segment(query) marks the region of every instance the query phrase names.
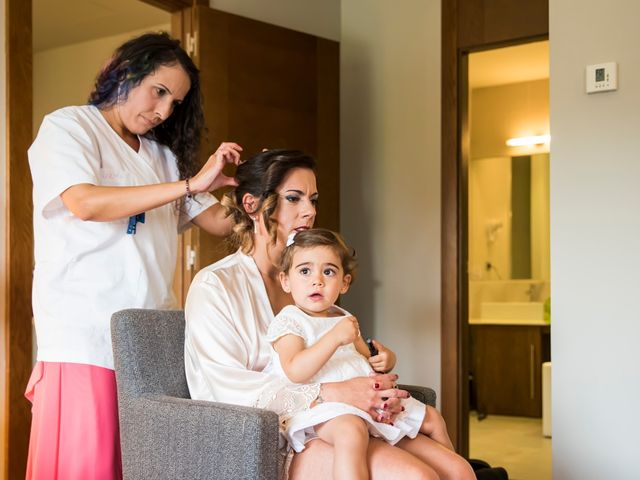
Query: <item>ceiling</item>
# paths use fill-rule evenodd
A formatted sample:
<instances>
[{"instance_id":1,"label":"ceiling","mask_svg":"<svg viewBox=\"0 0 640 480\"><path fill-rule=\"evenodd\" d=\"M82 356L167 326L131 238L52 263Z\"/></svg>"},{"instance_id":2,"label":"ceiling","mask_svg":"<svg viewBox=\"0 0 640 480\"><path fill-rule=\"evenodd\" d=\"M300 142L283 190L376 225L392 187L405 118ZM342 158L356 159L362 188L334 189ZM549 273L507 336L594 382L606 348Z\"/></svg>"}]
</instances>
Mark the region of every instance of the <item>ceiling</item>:
<instances>
[{"instance_id":1,"label":"ceiling","mask_svg":"<svg viewBox=\"0 0 640 480\"><path fill-rule=\"evenodd\" d=\"M541 41L469 54L469 85L471 89L549 78L549 41Z\"/></svg>"},{"instance_id":2,"label":"ceiling","mask_svg":"<svg viewBox=\"0 0 640 480\"><path fill-rule=\"evenodd\" d=\"M33 0L33 47L35 52L135 30L170 22L170 14L137 0ZM549 77L549 57L548 40L469 54L469 88L478 88L541 79Z\"/></svg>"},{"instance_id":3,"label":"ceiling","mask_svg":"<svg viewBox=\"0 0 640 480\"><path fill-rule=\"evenodd\" d=\"M33 48L35 52L131 31L170 22L170 17L169 13L136 0L33 0Z\"/></svg>"}]
</instances>

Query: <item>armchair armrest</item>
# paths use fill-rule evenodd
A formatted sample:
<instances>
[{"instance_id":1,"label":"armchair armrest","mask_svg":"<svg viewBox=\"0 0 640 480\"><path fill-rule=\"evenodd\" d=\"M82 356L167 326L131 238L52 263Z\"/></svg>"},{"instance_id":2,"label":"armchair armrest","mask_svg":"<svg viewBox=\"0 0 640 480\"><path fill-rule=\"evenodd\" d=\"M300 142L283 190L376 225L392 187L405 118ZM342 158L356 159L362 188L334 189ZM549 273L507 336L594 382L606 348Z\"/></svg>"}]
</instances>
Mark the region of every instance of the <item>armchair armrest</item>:
<instances>
[{"instance_id":1,"label":"armchair armrest","mask_svg":"<svg viewBox=\"0 0 640 480\"><path fill-rule=\"evenodd\" d=\"M416 399L430 406L435 407L436 403L436 394L434 390L430 388L426 387L411 385L403 385L399 384L398 388L406 390Z\"/></svg>"},{"instance_id":2,"label":"armchair armrest","mask_svg":"<svg viewBox=\"0 0 640 480\"><path fill-rule=\"evenodd\" d=\"M120 399L127 404L126 416L120 418L121 433L131 451L122 451L124 478L137 480L162 478L219 479L239 478L270 479L277 478L279 456L278 449L278 416L270 411L213 402L200 401L157 395L144 395L137 398Z\"/></svg>"}]
</instances>

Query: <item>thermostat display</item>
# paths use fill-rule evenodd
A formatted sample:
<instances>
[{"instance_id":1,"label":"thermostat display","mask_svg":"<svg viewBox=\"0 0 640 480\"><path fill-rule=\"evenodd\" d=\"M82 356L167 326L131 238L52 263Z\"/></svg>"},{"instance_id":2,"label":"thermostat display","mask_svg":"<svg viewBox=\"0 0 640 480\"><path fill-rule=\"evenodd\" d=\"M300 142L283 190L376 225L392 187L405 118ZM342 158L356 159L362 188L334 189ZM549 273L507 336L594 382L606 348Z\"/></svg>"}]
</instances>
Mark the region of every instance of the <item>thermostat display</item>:
<instances>
[{"instance_id":1,"label":"thermostat display","mask_svg":"<svg viewBox=\"0 0 640 480\"><path fill-rule=\"evenodd\" d=\"M617 63L614 62L604 63L605 64L591 65L587 66L586 71L586 93L596 93L614 90L617 90Z\"/></svg>"}]
</instances>

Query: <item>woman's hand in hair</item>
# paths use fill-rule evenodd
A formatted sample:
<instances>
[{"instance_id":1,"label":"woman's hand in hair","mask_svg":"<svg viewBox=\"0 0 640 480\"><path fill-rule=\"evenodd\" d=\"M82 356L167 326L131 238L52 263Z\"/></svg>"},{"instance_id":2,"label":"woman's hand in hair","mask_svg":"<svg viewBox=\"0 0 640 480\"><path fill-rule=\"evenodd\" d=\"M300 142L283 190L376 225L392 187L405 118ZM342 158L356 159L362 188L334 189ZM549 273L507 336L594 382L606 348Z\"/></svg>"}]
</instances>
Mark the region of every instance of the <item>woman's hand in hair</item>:
<instances>
[{"instance_id":1,"label":"woman's hand in hair","mask_svg":"<svg viewBox=\"0 0 640 480\"><path fill-rule=\"evenodd\" d=\"M200 171L190 180L189 184L190 188L193 193L210 192L225 186L236 186L237 182L234 177L227 176L223 172L223 168L228 164L240 165L241 161L241 157L242 147L236 143L230 142L223 142L218 148L215 153L211 155Z\"/></svg>"}]
</instances>

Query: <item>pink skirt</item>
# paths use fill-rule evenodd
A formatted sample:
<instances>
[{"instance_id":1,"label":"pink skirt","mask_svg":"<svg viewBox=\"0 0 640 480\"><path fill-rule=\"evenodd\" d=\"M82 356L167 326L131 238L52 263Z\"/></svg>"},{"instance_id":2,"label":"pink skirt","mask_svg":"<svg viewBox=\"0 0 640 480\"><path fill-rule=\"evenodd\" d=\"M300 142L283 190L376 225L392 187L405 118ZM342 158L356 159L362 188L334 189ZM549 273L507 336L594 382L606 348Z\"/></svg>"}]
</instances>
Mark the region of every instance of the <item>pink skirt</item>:
<instances>
[{"instance_id":1,"label":"pink skirt","mask_svg":"<svg viewBox=\"0 0 640 480\"><path fill-rule=\"evenodd\" d=\"M118 480L122 478L115 374L113 370L91 365L68 363L36 362L25 395L32 404L32 420L26 478L28 480Z\"/></svg>"}]
</instances>

